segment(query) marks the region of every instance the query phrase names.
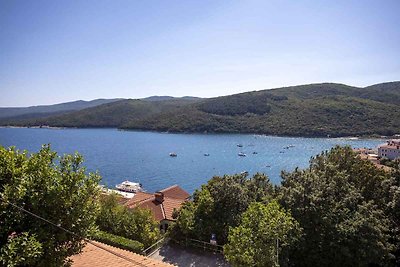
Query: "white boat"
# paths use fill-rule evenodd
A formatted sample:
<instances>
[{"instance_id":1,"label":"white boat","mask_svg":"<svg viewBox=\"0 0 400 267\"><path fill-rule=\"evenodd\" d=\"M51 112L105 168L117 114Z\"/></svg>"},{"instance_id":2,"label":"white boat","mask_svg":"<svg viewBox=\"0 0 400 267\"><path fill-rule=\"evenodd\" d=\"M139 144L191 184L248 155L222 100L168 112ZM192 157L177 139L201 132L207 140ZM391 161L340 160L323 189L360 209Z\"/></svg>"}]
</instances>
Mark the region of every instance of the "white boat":
<instances>
[{"instance_id":1,"label":"white boat","mask_svg":"<svg viewBox=\"0 0 400 267\"><path fill-rule=\"evenodd\" d=\"M238 156L245 157L246 157L246 154L242 152L240 152L239 154L238 152Z\"/></svg>"},{"instance_id":2,"label":"white boat","mask_svg":"<svg viewBox=\"0 0 400 267\"><path fill-rule=\"evenodd\" d=\"M177 157L177 154L173 152L168 154L170 155L168 156L173 157Z\"/></svg>"},{"instance_id":3,"label":"white boat","mask_svg":"<svg viewBox=\"0 0 400 267\"><path fill-rule=\"evenodd\" d=\"M116 188L121 191L133 193L139 192L143 191L142 186L140 183L132 182L127 180L121 183L116 185Z\"/></svg>"}]
</instances>

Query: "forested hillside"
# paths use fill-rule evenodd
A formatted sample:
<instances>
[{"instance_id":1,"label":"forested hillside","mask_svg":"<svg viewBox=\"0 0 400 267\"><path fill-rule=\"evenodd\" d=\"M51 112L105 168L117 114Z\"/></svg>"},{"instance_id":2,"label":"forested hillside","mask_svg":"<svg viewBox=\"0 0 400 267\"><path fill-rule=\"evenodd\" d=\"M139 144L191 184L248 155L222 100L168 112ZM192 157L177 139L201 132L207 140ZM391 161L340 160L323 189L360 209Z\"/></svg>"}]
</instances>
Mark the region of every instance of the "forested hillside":
<instances>
[{"instance_id":1,"label":"forested hillside","mask_svg":"<svg viewBox=\"0 0 400 267\"><path fill-rule=\"evenodd\" d=\"M207 99L187 98L176 98L156 97L157 101L135 100L124 100L95 107L59 116L53 116L43 119L27 119L1 123L6 124L29 126L42 125L73 127L116 127L128 129L177 132L251 133L296 136L310 136L391 135L400 133L400 81L375 85L363 88L331 83L305 85L250 92Z\"/></svg>"},{"instance_id":2,"label":"forested hillside","mask_svg":"<svg viewBox=\"0 0 400 267\"><path fill-rule=\"evenodd\" d=\"M46 125L60 127L119 127L131 121L144 118L155 114L159 114L168 111L173 111L180 108L182 106L190 104L196 101L195 99L174 99L152 101L133 99L126 99L78 111L51 117L34 119L20 120L9 123L10 124L20 126L31 126Z\"/></svg>"},{"instance_id":3,"label":"forested hillside","mask_svg":"<svg viewBox=\"0 0 400 267\"><path fill-rule=\"evenodd\" d=\"M365 88L359 88L338 84L315 84L251 92L229 96L214 98L203 101L194 105L187 106L178 112L174 111L153 115L143 119L131 121L121 127L131 129L141 129L161 131L184 132L219 132L242 133L254 133L278 135L303 136L324 136L328 135L335 136L358 135L392 135L400 132L400 82L375 85Z\"/></svg>"},{"instance_id":4,"label":"forested hillside","mask_svg":"<svg viewBox=\"0 0 400 267\"><path fill-rule=\"evenodd\" d=\"M41 117L45 116L49 116L57 114L80 110L91 107L113 102L120 100L121 99L95 99L97 100L87 101L80 100L76 101L63 103L51 105L45 105L25 107L6 107L0 108L0 118L6 118L21 119Z\"/></svg>"}]
</instances>

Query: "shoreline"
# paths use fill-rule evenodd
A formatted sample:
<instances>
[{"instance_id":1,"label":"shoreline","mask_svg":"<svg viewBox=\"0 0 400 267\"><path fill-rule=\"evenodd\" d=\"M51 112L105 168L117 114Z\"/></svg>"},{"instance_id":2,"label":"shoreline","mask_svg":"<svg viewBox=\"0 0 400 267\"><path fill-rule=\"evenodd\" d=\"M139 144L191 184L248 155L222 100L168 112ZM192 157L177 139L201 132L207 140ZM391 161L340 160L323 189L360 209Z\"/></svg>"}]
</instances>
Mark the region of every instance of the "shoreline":
<instances>
[{"instance_id":1,"label":"shoreline","mask_svg":"<svg viewBox=\"0 0 400 267\"><path fill-rule=\"evenodd\" d=\"M312 136L290 135L278 135L257 133L243 132L244 133L236 132L180 132L160 131L152 130L130 129L114 127L68 127L46 126L0 126L0 128L7 129L5 128L14 129L45 129L56 130L91 129L110 129L119 131L134 132L147 132L163 134L174 134L197 135L245 135L266 136L270 137L293 138L311 138L334 139L359 140L374 139L384 140L391 139L400 139L400 134L396 134L392 136L369 135L351 136L333 136L335 137L327 136Z\"/></svg>"}]
</instances>

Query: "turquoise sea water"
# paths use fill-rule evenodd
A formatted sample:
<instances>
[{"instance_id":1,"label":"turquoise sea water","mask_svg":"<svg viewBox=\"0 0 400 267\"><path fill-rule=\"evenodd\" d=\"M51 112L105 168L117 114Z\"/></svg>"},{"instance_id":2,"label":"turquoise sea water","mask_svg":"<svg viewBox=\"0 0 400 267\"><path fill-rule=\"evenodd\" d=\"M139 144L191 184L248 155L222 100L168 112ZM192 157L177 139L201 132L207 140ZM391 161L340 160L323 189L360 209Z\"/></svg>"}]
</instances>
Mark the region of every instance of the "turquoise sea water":
<instances>
[{"instance_id":1,"label":"turquoise sea water","mask_svg":"<svg viewBox=\"0 0 400 267\"><path fill-rule=\"evenodd\" d=\"M245 134L236 135L228 134L173 134L148 132L120 131L116 129L46 129L24 128L0 128L0 145L7 147L12 146L32 152L37 152L43 144L51 143L52 149L62 154L78 151L85 157L85 164L90 172L98 170L103 179L102 183L110 187L125 180L137 181L142 183L145 189L150 192L158 190L174 184L178 184L191 193L202 184L206 183L212 176L237 173L248 171L250 175L257 172L266 173L274 184L280 183L280 170L292 171L295 167L307 168L310 157L330 148L336 145L349 145L353 147L374 147L384 141L380 139L363 139L357 140L342 138L301 138L279 137ZM173 158L168 155L174 151L178 156ZM245 153L246 157L237 156L241 152Z\"/></svg>"}]
</instances>

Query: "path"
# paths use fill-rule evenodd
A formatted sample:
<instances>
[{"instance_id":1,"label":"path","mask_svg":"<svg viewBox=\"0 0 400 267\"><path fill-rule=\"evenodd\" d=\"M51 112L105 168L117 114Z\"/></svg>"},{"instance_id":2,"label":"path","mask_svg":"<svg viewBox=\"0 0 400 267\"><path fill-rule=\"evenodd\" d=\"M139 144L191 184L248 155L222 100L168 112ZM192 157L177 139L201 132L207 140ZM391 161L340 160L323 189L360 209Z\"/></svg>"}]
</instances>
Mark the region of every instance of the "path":
<instances>
[{"instance_id":1,"label":"path","mask_svg":"<svg viewBox=\"0 0 400 267\"><path fill-rule=\"evenodd\" d=\"M169 243L164 245L160 249L150 256L151 258L174 264L180 267L230 267L230 265L226 262L221 254L207 251L182 247L178 245Z\"/></svg>"}]
</instances>

